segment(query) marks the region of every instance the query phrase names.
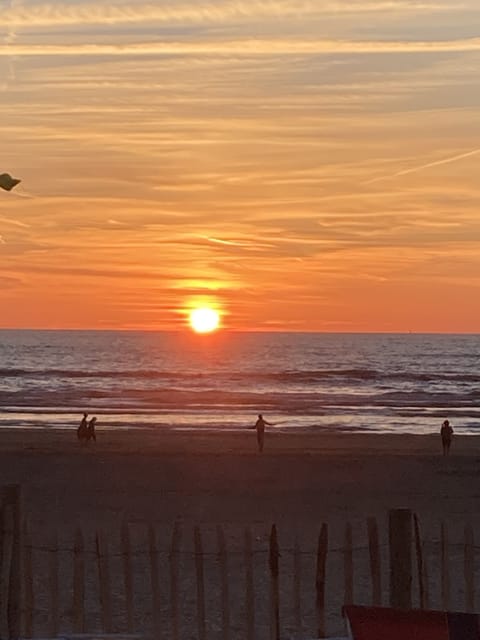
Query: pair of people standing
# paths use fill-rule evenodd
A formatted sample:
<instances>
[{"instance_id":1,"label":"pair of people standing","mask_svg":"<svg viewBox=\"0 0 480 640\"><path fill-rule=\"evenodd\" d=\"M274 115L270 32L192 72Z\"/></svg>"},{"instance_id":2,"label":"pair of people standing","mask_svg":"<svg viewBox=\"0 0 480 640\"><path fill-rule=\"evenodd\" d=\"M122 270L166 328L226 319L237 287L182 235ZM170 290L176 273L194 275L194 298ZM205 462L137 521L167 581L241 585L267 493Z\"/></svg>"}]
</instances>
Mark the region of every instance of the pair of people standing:
<instances>
[{"instance_id":1,"label":"pair of people standing","mask_svg":"<svg viewBox=\"0 0 480 640\"><path fill-rule=\"evenodd\" d=\"M92 417L88 422L88 414L84 413L80 424L77 430L77 438L81 441L89 442L91 439L96 442L95 423L96 425L97 417Z\"/></svg>"}]
</instances>

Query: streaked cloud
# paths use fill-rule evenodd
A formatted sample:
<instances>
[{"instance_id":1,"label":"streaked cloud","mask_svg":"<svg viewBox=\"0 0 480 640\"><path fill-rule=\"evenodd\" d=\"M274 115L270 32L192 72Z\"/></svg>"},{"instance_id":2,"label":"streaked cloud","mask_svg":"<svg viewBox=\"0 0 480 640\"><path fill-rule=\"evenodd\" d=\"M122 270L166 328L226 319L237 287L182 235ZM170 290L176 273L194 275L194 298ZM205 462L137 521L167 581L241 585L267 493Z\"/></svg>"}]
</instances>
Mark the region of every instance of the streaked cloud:
<instances>
[{"instance_id":1,"label":"streaked cloud","mask_svg":"<svg viewBox=\"0 0 480 640\"><path fill-rule=\"evenodd\" d=\"M277 19L281 17L294 18L306 18L316 15L334 14L393 13L405 14L445 12L457 11L468 4L422 0L379 0L375 2L365 0L353 2L349 0L339 1L326 0L321 3L310 0L305 0L294 5L288 0L250 0L246 1L235 1L191 3L181 2L85 2L80 3L70 2L47 3L43 2L22 6L13 2L8 12L4 12L0 17L0 25L34 28L40 26L44 27L78 25L108 25L137 24L157 22L170 24L192 22L223 23L230 20Z\"/></svg>"},{"instance_id":2,"label":"streaked cloud","mask_svg":"<svg viewBox=\"0 0 480 640\"><path fill-rule=\"evenodd\" d=\"M480 149L478 148L460 154L437 160L424 164L402 170L388 176L384 176L371 179L365 182L365 184L371 184L383 180L394 179L394 178L425 170L434 167L459 161L480 154Z\"/></svg>"},{"instance_id":3,"label":"streaked cloud","mask_svg":"<svg viewBox=\"0 0 480 640\"><path fill-rule=\"evenodd\" d=\"M0 216L0 224L12 225L18 227L24 228L28 228L31 226L30 225L24 222L17 220L12 219L2 216Z\"/></svg>"},{"instance_id":4,"label":"streaked cloud","mask_svg":"<svg viewBox=\"0 0 480 640\"><path fill-rule=\"evenodd\" d=\"M423 53L476 52L480 51L480 38L475 37L458 40L421 41L366 41L344 40L262 39L191 41L158 41L122 44L81 44L75 45L63 44L41 45L6 44L0 45L0 56L119 56L186 55L222 55L227 54L244 56L255 55L303 55L326 54Z\"/></svg>"},{"instance_id":5,"label":"streaked cloud","mask_svg":"<svg viewBox=\"0 0 480 640\"><path fill-rule=\"evenodd\" d=\"M247 241L229 240L210 237L205 237L206 241L216 244L223 245L227 247L238 247L246 249L270 249L275 246L271 244L261 243L256 243L251 241Z\"/></svg>"},{"instance_id":6,"label":"streaked cloud","mask_svg":"<svg viewBox=\"0 0 480 640\"><path fill-rule=\"evenodd\" d=\"M476 297L459 305L457 287L474 292L480 276L480 191L478 184L480 38L474 28L480 9L476 1L303 1L133 2L32 2L24 0L1 14L0 62L2 155L6 169L22 177L25 193L0 194L0 255L8 285L1 292L2 324L19 327L37 317L39 325L176 328L189 307L201 301L220 306L232 328L356 329L395 328L396 317L416 317L416 299L429 306L433 318L455 301L451 325L456 331L471 325Z\"/></svg>"}]
</instances>

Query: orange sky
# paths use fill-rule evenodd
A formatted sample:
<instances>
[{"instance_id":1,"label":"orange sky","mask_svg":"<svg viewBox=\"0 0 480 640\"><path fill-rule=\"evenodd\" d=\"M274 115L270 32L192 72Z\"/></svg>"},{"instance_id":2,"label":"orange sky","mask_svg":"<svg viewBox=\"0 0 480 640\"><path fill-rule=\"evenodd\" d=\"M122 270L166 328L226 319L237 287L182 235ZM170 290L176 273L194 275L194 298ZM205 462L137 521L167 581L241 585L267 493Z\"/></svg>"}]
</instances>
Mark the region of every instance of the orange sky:
<instances>
[{"instance_id":1,"label":"orange sky","mask_svg":"<svg viewBox=\"0 0 480 640\"><path fill-rule=\"evenodd\" d=\"M206 303L221 311L225 328L265 330L479 332L480 311L480 94L477 87L480 68L480 4L475 0L305 0L299 3L283 0L69 1L10 0L0 14L0 168L23 180L13 192L0 191L0 327L177 329L185 324L188 309Z\"/></svg>"}]
</instances>

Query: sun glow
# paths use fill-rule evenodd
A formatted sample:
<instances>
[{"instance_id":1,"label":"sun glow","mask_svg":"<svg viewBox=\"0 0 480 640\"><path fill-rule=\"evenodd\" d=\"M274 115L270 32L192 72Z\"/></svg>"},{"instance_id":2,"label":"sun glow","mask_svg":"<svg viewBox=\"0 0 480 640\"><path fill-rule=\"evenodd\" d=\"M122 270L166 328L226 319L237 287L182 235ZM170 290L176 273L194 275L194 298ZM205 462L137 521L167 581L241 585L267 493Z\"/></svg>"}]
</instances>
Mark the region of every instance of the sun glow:
<instances>
[{"instance_id":1,"label":"sun glow","mask_svg":"<svg viewBox=\"0 0 480 640\"><path fill-rule=\"evenodd\" d=\"M218 313L214 310L207 307L197 308L191 311L190 316L190 324L194 331L198 333L208 333L218 329L220 318Z\"/></svg>"}]
</instances>

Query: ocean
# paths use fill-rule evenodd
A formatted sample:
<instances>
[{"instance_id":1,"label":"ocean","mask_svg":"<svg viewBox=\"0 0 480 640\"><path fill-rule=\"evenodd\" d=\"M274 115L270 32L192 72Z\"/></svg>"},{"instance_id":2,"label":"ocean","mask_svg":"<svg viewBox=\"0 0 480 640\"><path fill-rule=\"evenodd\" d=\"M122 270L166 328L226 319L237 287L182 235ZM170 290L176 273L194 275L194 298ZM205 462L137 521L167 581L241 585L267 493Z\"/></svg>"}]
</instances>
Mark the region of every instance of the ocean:
<instances>
[{"instance_id":1,"label":"ocean","mask_svg":"<svg viewBox=\"0 0 480 640\"><path fill-rule=\"evenodd\" d=\"M429 433L438 432L442 421L448 417L457 433L480 434L480 335L399 334L237 333L222 331L207 335L187 333L112 331L30 331L0 330L0 427L64 429L77 427L83 411L98 417L97 429L222 429L237 430L252 427L259 412L279 430L326 430L372 432Z\"/></svg>"}]
</instances>

